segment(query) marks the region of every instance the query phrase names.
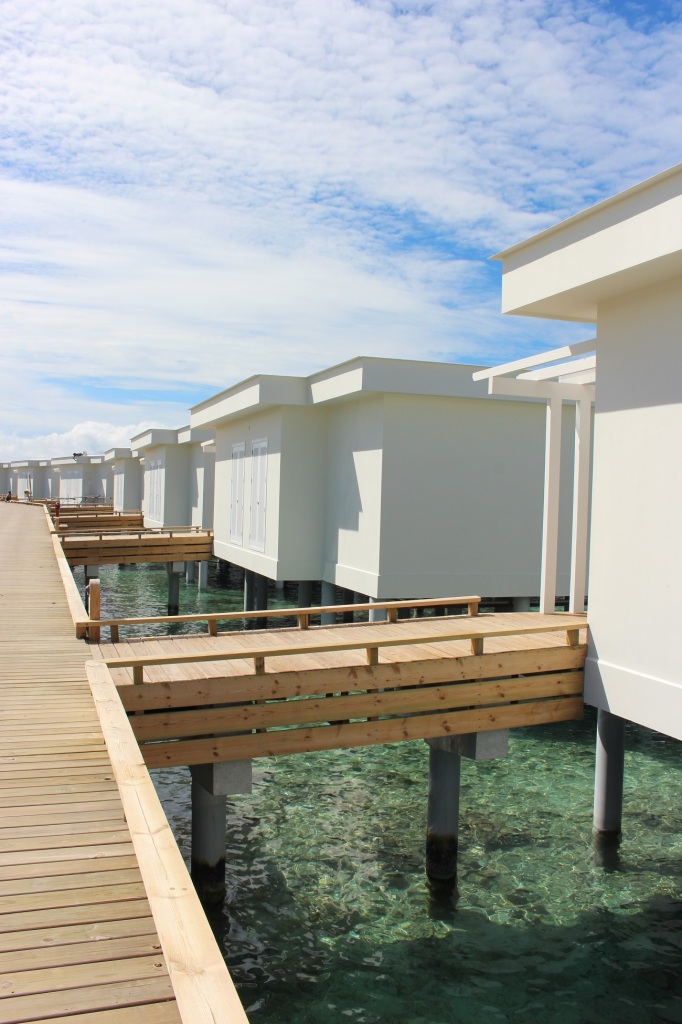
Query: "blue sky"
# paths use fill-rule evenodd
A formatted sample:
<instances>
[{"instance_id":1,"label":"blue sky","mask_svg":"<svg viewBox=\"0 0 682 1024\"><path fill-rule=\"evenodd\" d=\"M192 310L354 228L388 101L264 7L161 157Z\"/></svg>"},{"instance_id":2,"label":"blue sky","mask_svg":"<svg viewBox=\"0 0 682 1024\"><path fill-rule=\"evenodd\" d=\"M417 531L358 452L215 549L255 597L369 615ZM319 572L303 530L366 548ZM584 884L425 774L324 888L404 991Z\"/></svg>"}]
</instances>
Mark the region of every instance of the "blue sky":
<instances>
[{"instance_id":1,"label":"blue sky","mask_svg":"<svg viewBox=\"0 0 682 1024\"><path fill-rule=\"evenodd\" d=\"M488 255L682 160L682 3L605 0L324 0L59 0L4 0L0 14L0 382L0 459L43 457L122 444L148 425L178 426L186 422L188 406L256 372L306 374L359 354L481 363L498 362L591 334L591 328L500 316L499 265L487 263Z\"/></svg>"}]
</instances>

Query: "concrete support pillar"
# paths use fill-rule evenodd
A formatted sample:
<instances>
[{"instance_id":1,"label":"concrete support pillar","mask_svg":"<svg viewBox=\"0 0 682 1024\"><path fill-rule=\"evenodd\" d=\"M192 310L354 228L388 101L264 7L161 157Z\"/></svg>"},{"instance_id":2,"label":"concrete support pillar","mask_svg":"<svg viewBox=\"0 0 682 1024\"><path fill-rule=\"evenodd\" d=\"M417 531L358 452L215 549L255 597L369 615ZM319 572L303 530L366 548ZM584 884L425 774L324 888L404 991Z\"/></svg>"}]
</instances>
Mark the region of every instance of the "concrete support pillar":
<instances>
[{"instance_id":1,"label":"concrete support pillar","mask_svg":"<svg viewBox=\"0 0 682 1024\"><path fill-rule=\"evenodd\" d=\"M335 586L327 581L323 580L321 584L321 606L329 606L336 604L335 590ZM333 625L336 619L335 614L330 612L321 614L321 625Z\"/></svg>"},{"instance_id":2,"label":"concrete support pillar","mask_svg":"<svg viewBox=\"0 0 682 1024\"><path fill-rule=\"evenodd\" d=\"M460 754L429 743L429 776L426 847L426 875L432 882L455 882L457 873L458 827L459 817L460 769L461 761Z\"/></svg>"},{"instance_id":3,"label":"concrete support pillar","mask_svg":"<svg viewBox=\"0 0 682 1024\"><path fill-rule=\"evenodd\" d=\"M167 562L168 576L168 615L179 615L180 574L184 571L185 566L183 562Z\"/></svg>"},{"instance_id":4,"label":"concrete support pillar","mask_svg":"<svg viewBox=\"0 0 682 1024\"><path fill-rule=\"evenodd\" d=\"M598 714L596 752L594 803L594 831L597 836L619 836L621 829L625 740L625 720L606 711L599 709Z\"/></svg>"},{"instance_id":5,"label":"concrete support pillar","mask_svg":"<svg viewBox=\"0 0 682 1024\"><path fill-rule=\"evenodd\" d=\"M255 575L255 610L266 610L268 607L268 585L269 581L267 577L256 573ZM256 619L255 628L262 629L267 628L267 618Z\"/></svg>"},{"instance_id":6,"label":"concrete support pillar","mask_svg":"<svg viewBox=\"0 0 682 1024\"><path fill-rule=\"evenodd\" d=\"M312 603L312 581L304 580L298 582L298 608L304 608L311 607Z\"/></svg>"},{"instance_id":7,"label":"concrete support pillar","mask_svg":"<svg viewBox=\"0 0 682 1024\"><path fill-rule=\"evenodd\" d=\"M369 621L374 622L378 622L387 620L387 613L385 609L370 609L369 614ZM373 603L379 599L370 597L368 602Z\"/></svg>"},{"instance_id":8,"label":"concrete support pillar","mask_svg":"<svg viewBox=\"0 0 682 1024\"><path fill-rule=\"evenodd\" d=\"M226 799L225 795L212 795L197 781L192 772L191 801L192 812L191 829L191 873L196 890L202 901L214 903L223 900L225 893L225 851Z\"/></svg>"},{"instance_id":9,"label":"concrete support pillar","mask_svg":"<svg viewBox=\"0 0 682 1024\"><path fill-rule=\"evenodd\" d=\"M246 612L255 610L255 573L251 570L244 570L244 611ZM246 624L246 628L251 629L255 628L254 620L247 620Z\"/></svg>"},{"instance_id":10,"label":"concrete support pillar","mask_svg":"<svg viewBox=\"0 0 682 1024\"><path fill-rule=\"evenodd\" d=\"M202 591L206 590L208 586L208 561L202 561L198 563L198 589Z\"/></svg>"},{"instance_id":11,"label":"concrete support pillar","mask_svg":"<svg viewBox=\"0 0 682 1024\"><path fill-rule=\"evenodd\" d=\"M284 589L284 585L285 581L283 580L276 580L275 583L275 589L279 594L283 593Z\"/></svg>"},{"instance_id":12,"label":"concrete support pillar","mask_svg":"<svg viewBox=\"0 0 682 1024\"><path fill-rule=\"evenodd\" d=\"M185 574L186 582L189 583L195 582L194 581L196 573L196 562L192 561L187 561L185 564Z\"/></svg>"},{"instance_id":13,"label":"concrete support pillar","mask_svg":"<svg viewBox=\"0 0 682 1024\"><path fill-rule=\"evenodd\" d=\"M99 565L97 564L84 565L84 573L86 582L90 580L90 579L99 578L100 575L99 570Z\"/></svg>"},{"instance_id":14,"label":"concrete support pillar","mask_svg":"<svg viewBox=\"0 0 682 1024\"><path fill-rule=\"evenodd\" d=\"M530 612L530 597L512 597L512 608L514 612Z\"/></svg>"},{"instance_id":15,"label":"concrete support pillar","mask_svg":"<svg viewBox=\"0 0 682 1024\"><path fill-rule=\"evenodd\" d=\"M352 590L343 587L342 594L342 603L345 605L354 604L354 594ZM354 612L351 610L342 613L342 621L345 623L352 623L354 620Z\"/></svg>"},{"instance_id":16,"label":"concrete support pillar","mask_svg":"<svg viewBox=\"0 0 682 1024\"><path fill-rule=\"evenodd\" d=\"M191 842L191 872L195 887L203 902L222 902L225 894L225 852L226 796L241 793L250 793L252 789L252 762L247 760L222 763L195 765L190 768L192 777L191 796L192 815Z\"/></svg>"}]
</instances>

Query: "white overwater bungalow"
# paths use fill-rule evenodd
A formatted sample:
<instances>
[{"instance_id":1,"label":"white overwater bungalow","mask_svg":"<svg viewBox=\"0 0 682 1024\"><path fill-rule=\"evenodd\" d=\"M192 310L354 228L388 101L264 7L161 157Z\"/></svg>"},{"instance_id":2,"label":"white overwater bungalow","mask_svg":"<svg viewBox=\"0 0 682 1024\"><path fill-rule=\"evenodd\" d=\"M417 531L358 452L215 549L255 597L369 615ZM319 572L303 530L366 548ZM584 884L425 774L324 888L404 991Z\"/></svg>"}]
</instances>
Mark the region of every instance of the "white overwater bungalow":
<instances>
[{"instance_id":1,"label":"white overwater bungalow","mask_svg":"<svg viewBox=\"0 0 682 1024\"><path fill-rule=\"evenodd\" d=\"M682 532L678 526L682 497L682 478L675 468L675 453L682 444L682 167L682 163L499 254L503 269L502 306L505 313L597 324L596 344L566 354L578 357L561 366L556 353L533 360L536 368L516 367L525 380L511 382L516 394L528 387L530 377L543 374L544 385L552 376L562 388L567 375L596 378L592 515L589 537L590 560L589 641L585 687L585 701L599 709L595 798L595 831L612 836L620 831L623 776L624 725L627 720L682 740L682 693L676 591L682 568ZM500 367L490 375L491 385L510 376L511 367ZM552 478L559 473L556 465L549 466Z\"/></svg>"},{"instance_id":2,"label":"white overwater bungalow","mask_svg":"<svg viewBox=\"0 0 682 1024\"><path fill-rule=\"evenodd\" d=\"M0 462L0 497L5 497L10 487L11 480L10 463L6 462Z\"/></svg>"},{"instance_id":3,"label":"white overwater bungalow","mask_svg":"<svg viewBox=\"0 0 682 1024\"><path fill-rule=\"evenodd\" d=\"M211 428L216 434L214 549L217 556L269 580L323 581L323 603L332 604L334 585L375 600L440 597L469 593L514 600L521 608L540 593L544 404L532 397L524 401L488 398L486 383L473 383L471 366L361 357L306 377L254 376L191 408L192 429ZM569 594L573 408L565 407L566 439L561 456L566 482L562 492L557 593Z\"/></svg>"},{"instance_id":4,"label":"white overwater bungalow","mask_svg":"<svg viewBox=\"0 0 682 1024\"><path fill-rule=\"evenodd\" d=\"M139 455L143 469L143 509L145 526L151 528L163 528L194 525L210 528L213 515L213 493L212 484L214 453L210 450L214 439L214 432L185 426L178 429L149 429L131 438L131 449Z\"/></svg>"},{"instance_id":5,"label":"white overwater bungalow","mask_svg":"<svg viewBox=\"0 0 682 1024\"><path fill-rule=\"evenodd\" d=\"M143 476L140 457L129 448L113 448L106 451L104 456L105 462L109 465L112 475L112 494L114 511L142 511Z\"/></svg>"},{"instance_id":6,"label":"white overwater bungalow","mask_svg":"<svg viewBox=\"0 0 682 1024\"><path fill-rule=\"evenodd\" d=\"M17 460L10 463L10 481L7 489L11 489L15 498L22 500L42 499L46 497L45 488L45 472L43 464L37 460Z\"/></svg>"},{"instance_id":7,"label":"white overwater bungalow","mask_svg":"<svg viewBox=\"0 0 682 1024\"><path fill-rule=\"evenodd\" d=\"M59 493L50 497L58 497L63 504L101 503L112 503L112 476L110 467L105 463L104 455L95 455L91 456L86 453L75 453L70 456L52 458L49 463L51 470L59 475Z\"/></svg>"}]
</instances>

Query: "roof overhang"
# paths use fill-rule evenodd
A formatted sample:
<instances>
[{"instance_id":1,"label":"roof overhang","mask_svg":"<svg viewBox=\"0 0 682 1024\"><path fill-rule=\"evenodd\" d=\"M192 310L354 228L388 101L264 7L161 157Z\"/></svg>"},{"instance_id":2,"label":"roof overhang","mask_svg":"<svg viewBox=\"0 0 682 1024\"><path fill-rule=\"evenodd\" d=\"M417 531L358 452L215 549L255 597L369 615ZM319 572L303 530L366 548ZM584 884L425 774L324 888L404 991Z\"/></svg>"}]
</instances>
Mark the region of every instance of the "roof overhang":
<instances>
[{"instance_id":1,"label":"roof overhang","mask_svg":"<svg viewBox=\"0 0 682 1024\"><path fill-rule=\"evenodd\" d=\"M581 322L596 322L600 303L626 293L682 275L682 168L680 164L533 237L496 255L503 265L502 292L502 311L508 313Z\"/></svg>"}]
</instances>

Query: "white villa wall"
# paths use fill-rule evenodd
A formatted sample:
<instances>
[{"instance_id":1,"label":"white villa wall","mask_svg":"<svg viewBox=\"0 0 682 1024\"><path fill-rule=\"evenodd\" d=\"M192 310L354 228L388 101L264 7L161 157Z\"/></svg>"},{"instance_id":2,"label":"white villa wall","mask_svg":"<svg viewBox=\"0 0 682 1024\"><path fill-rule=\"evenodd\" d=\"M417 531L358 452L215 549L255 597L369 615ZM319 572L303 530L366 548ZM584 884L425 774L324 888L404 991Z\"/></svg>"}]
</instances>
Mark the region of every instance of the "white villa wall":
<instances>
[{"instance_id":1,"label":"white villa wall","mask_svg":"<svg viewBox=\"0 0 682 1024\"><path fill-rule=\"evenodd\" d=\"M212 528L213 522L214 487L215 465L215 453L203 450L200 443L189 445L189 489L190 525L208 529Z\"/></svg>"},{"instance_id":2,"label":"white villa wall","mask_svg":"<svg viewBox=\"0 0 682 1024\"><path fill-rule=\"evenodd\" d=\"M144 449L144 525L153 528L177 526L186 526L190 524L190 509L189 446L169 445L150 446Z\"/></svg>"},{"instance_id":3,"label":"white villa wall","mask_svg":"<svg viewBox=\"0 0 682 1024\"><path fill-rule=\"evenodd\" d=\"M306 407L287 407L282 409L282 441L280 481L278 565L277 576L281 579L321 579L324 572L323 552L327 503L325 483L327 472L327 445L329 416L326 409Z\"/></svg>"},{"instance_id":4,"label":"white villa wall","mask_svg":"<svg viewBox=\"0 0 682 1024\"><path fill-rule=\"evenodd\" d=\"M602 303L599 308L597 409L595 433L590 602L590 643L586 674L586 700L616 714L682 739L682 671L680 665L678 596L682 567L682 531L679 524L682 505L682 476L678 467L682 441L682 348L679 337L682 320L682 290L679 278Z\"/></svg>"},{"instance_id":5,"label":"white villa wall","mask_svg":"<svg viewBox=\"0 0 682 1024\"><path fill-rule=\"evenodd\" d=\"M20 499L30 496L35 499L40 499L46 497L45 488L45 475L44 468L37 463L33 464L30 463L12 467L12 490L14 495Z\"/></svg>"},{"instance_id":6,"label":"white villa wall","mask_svg":"<svg viewBox=\"0 0 682 1024\"><path fill-rule=\"evenodd\" d=\"M6 464L0 464L0 498L4 498L9 490L10 486L11 475L9 465L5 463Z\"/></svg>"},{"instance_id":7,"label":"white villa wall","mask_svg":"<svg viewBox=\"0 0 682 1024\"><path fill-rule=\"evenodd\" d=\"M111 462L113 479L112 486L113 506L115 511L139 511L142 507L142 469L138 458L119 458Z\"/></svg>"},{"instance_id":8,"label":"white villa wall","mask_svg":"<svg viewBox=\"0 0 682 1024\"><path fill-rule=\"evenodd\" d=\"M485 596L535 596L539 595L543 504L545 406L538 403L391 395L384 399L384 455L381 506L382 511L379 597L395 598L475 593ZM557 594L569 593L574 408L563 407L562 476L565 485L561 496L560 549Z\"/></svg>"},{"instance_id":9,"label":"white villa wall","mask_svg":"<svg viewBox=\"0 0 682 1024\"><path fill-rule=\"evenodd\" d=\"M47 460L44 465L44 483L45 497L51 499L59 499L60 477L58 470Z\"/></svg>"},{"instance_id":10,"label":"white villa wall","mask_svg":"<svg viewBox=\"0 0 682 1024\"><path fill-rule=\"evenodd\" d=\"M383 414L384 402L383 395L355 399L328 407L327 442L325 479L326 501L323 578L363 594L375 595L380 564L382 476L384 433Z\"/></svg>"},{"instance_id":11,"label":"white villa wall","mask_svg":"<svg viewBox=\"0 0 682 1024\"><path fill-rule=\"evenodd\" d=\"M59 466L59 498L61 502L66 504L81 503L84 494L83 487L83 476L82 467L75 464L71 465L67 465Z\"/></svg>"}]
</instances>

